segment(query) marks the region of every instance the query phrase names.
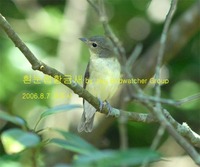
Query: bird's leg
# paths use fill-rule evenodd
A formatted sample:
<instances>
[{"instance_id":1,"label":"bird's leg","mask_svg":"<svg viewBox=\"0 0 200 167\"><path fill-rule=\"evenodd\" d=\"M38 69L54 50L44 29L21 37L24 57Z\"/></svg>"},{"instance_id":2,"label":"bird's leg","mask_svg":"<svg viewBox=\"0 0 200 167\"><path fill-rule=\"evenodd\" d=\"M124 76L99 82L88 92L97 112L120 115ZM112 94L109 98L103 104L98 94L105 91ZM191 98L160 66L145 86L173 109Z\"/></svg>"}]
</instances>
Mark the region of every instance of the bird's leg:
<instances>
[{"instance_id":1,"label":"bird's leg","mask_svg":"<svg viewBox=\"0 0 200 167\"><path fill-rule=\"evenodd\" d=\"M99 110L101 112L103 108L103 107L105 104L106 103L107 107L108 107L108 114L107 114L107 117L113 114L111 114L112 113L112 108L109 102L106 100L104 102L100 98L97 99L99 100L99 104L100 104ZM104 102L106 102L104 103Z\"/></svg>"},{"instance_id":2,"label":"bird's leg","mask_svg":"<svg viewBox=\"0 0 200 167\"><path fill-rule=\"evenodd\" d=\"M104 105L102 100L99 98L98 98L100 106L99 109L100 113L101 112L103 108L103 104Z\"/></svg>"},{"instance_id":3,"label":"bird's leg","mask_svg":"<svg viewBox=\"0 0 200 167\"><path fill-rule=\"evenodd\" d=\"M112 112L112 108L110 104L106 99L105 101L108 108L108 112L107 117L113 114L111 114Z\"/></svg>"}]
</instances>

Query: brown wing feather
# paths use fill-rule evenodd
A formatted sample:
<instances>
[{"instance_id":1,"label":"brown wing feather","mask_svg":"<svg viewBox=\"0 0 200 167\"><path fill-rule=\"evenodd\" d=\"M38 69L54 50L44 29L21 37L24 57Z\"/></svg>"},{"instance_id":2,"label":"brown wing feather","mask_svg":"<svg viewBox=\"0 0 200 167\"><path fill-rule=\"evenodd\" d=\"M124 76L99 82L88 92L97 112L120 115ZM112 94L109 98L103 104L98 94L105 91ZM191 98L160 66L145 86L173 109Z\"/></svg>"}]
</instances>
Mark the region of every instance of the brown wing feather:
<instances>
[{"instance_id":1,"label":"brown wing feather","mask_svg":"<svg viewBox=\"0 0 200 167\"><path fill-rule=\"evenodd\" d=\"M88 62L87 67L85 72L84 79L83 88L86 89L86 84L87 86L86 80L88 80L90 76L89 70L90 62ZM83 100L83 105L84 103L84 98Z\"/></svg>"},{"instance_id":2,"label":"brown wing feather","mask_svg":"<svg viewBox=\"0 0 200 167\"><path fill-rule=\"evenodd\" d=\"M89 62L86 69L84 77L83 89L84 88L85 90L86 86L86 80L88 80L90 76L89 70L90 62Z\"/></svg>"}]
</instances>

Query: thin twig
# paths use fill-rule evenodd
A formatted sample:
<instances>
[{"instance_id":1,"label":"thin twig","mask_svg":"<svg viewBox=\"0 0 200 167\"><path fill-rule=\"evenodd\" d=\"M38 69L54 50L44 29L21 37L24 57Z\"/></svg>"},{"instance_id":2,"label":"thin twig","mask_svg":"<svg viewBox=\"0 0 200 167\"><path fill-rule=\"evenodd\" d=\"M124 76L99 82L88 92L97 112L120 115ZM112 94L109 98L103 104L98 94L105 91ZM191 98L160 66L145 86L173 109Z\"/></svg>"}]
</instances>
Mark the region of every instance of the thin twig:
<instances>
[{"instance_id":1,"label":"thin twig","mask_svg":"<svg viewBox=\"0 0 200 167\"><path fill-rule=\"evenodd\" d=\"M87 1L93 8L97 13L99 16L100 14L100 13L99 9L91 0L87 0Z\"/></svg>"},{"instance_id":2,"label":"thin twig","mask_svg":"<svg viewBox=\"0 0 200 167\"><path fill-rule=\"evenodd\" d=\"M162 63L163 58L166 45L167 37L167 35L171 21L174 14L176 10L177 5L177 1L179 0L172 0L171 2L171 6L169 11L166 17L166 19L163 30L161 35L160 42L160 46L158 55L157 60L156 68L155 77L156 80L160 78L160 71ZM155 87L156 93L156 97L160 98L161 94L160 84L156 84ZM161 103L157 103L158 106Z\"/></svg>"},{"instance_id":3,"label":"thin twig","mask_svg":"<svg viewBox=\"0 0 200 167\"><path fill-rule=\"evenodd\" d=\"M177 105L181 105L185 103L190 102L195 100L200 99L200 93L197 94L193 95L192 95L177 101L176 103Z\"/></svg>"},{"instance_id":4,"label":"thin twig","mask_svg":"<svg viewBox=\"0 0 200 167\"><path fill-rule=\"evenodd\" d=\"M141 53L143 46L140 42L139 44L137 44L135 48L131 54L129 58L128 58L125 66L127 67L128 71L131 71L133 65L136 60Z\"/></svg>"},{"instance_id":5,"label":"thin twig","mask_svg":"<svg viewBox=\"0 0 200 167\"><path fill-rule=\"evenodd\" d=\"M165 130L165 127L164 126L160 126L154 139L150 148L153 150L156 150L158 146L160 143L161 139L164 134Z\"/></svg>"},{"instance_id":6,"label":"thin twig","mask_svg":"<svg viewBox=\"0 0 200 167\"><path fill-rule=\"evenodd\" d=\"M142 101L147 100L148 100L155 103L158 102L160 103L169 105L178 107L186 103L196 100L200 99L200 93L197 94L193 95L192 95L179 100L175 100L162 98L158 98L154 96L142 95L142 96L139 94L140 95L136 94L132 94L132 98L135 99Z\"/></svg>"}]
</instances>

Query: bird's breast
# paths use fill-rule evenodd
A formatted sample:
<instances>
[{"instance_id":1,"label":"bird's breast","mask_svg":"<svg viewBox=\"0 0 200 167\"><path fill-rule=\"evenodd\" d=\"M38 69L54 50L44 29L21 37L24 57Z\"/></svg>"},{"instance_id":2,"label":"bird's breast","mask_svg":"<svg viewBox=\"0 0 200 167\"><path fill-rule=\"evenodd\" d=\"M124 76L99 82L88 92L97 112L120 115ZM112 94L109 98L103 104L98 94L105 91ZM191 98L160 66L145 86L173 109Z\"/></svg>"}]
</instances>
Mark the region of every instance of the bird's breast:
<instances>
[{"instance_id":1,"label":"bird's breast","mask_svg":"<svg viewBox=\"0 0 200 167\"><path fill-rule=\"evenodd\" d=\"M100 99L105 100L111 98L117 89L119 84L120 74L120 65L117 59L112 57L113 58L99 58L91 59L90 61L90 65L89 69L90 73L90 77L87 84L86 89L87 90L92 94L95 96L99 97Z\"/></svg>"}]
</instances>

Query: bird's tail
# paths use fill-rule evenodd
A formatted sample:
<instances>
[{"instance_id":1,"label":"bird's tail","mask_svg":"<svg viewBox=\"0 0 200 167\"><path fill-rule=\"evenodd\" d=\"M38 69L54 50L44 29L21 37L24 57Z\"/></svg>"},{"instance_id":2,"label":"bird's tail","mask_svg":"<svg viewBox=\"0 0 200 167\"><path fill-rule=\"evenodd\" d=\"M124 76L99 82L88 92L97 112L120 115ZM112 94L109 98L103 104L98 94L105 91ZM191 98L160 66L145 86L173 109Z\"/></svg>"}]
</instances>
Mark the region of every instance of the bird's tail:
<instances>
[{"instance_id":1,"label":"bird's tail","mask_svg":"<svg viewBox=\"0 0 200 167\"><path fill-rule=\"evenodd\" d=\"M83 112L81 119L81 121L78 126L78 132L82 132L83 131L87 132L91 132L93 128L94 114L91 119L87 120L85 117L85 112Z\"/></svg>"},{"instance_id":2,"label":"bird's tail","mask_svg":"<svg viewBox=\"0 0 200 167\"><path fill-rule=\"evenodd\" d=\"M84 106L84 110L82 115L81 120L79 124L77 130L78 128L78 132L82 132L83 131L87 132L91 132L93 128L93 123L96 110L93 106L86 101L85 100Z\"/></svg>"}]
</instances>

